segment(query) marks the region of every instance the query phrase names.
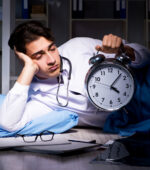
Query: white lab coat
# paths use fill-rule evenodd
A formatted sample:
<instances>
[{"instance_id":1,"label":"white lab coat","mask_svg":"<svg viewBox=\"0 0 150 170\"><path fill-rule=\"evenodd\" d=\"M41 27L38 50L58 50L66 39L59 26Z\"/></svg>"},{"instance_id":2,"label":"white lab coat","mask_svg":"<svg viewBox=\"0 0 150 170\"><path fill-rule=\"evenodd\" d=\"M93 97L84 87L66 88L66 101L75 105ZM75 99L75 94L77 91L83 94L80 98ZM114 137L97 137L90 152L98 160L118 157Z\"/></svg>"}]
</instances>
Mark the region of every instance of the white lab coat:
<instances>
[{"instance_id":1,"label":"white lab coat","mask_svg":"<svg viewBox=\"0 0 150 170\"><path fill-rule=\"evenodd\" d=\"M79 126L88 126L103 127L105 121L107 117L110 113L106 112L100 111L92 105L88 99L85 88L84 82L86 74L90 66L88 62L91 57L96 53L95 46L102 43L100 40L89 38L75 38L70 40L58 48L60 55L66 57L71 61L72 65L72 71L71 78L69 86L69 103L67 107L63 108L57 104L56 96L58 85L56 78L50 78L45 80L41 80L34 78L30 86L21 85L17 81L14 86L8 93L0 109L0 126L4 128L9 131L13 131L24 127L26 123L32 120L37 117L41 116L48 113L51 114L51 111L54 110L64 109L72 111L79 115ZM135 49L135 53L136 59L131 65L133 67L141 67L150 60L150 52L145 48L137 44L127 44ZM66 86L68 79L69 66L66 60L63 60L63 78L64 84L61 84L59 92L59 96L60 102L65 103L67 99L66 96ZM114 57L114 54L106 54L102 53L107 57Z\"/></svg>"}]
</instances>

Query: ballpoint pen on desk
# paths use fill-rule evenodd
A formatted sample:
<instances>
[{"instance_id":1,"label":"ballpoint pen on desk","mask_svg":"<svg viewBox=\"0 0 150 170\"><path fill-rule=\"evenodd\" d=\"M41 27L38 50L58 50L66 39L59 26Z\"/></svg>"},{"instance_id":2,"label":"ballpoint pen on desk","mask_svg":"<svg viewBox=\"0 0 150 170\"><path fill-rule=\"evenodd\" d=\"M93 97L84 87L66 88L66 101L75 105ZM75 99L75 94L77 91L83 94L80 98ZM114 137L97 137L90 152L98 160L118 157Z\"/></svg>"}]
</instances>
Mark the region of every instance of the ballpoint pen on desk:
<instances>
[{"instance_id":1,"label":"ballpoint pen on desk","mask_svg":"<svg viewBox=\"0 0 150 170\"><path fill-rule=\"evenodd\" d=\"M96 144L96 140L88 140L90 141L82 140L77 140L71 139L67 141L73 142L86 143Z\"/></svg>"},{"instance_id":2,"label":"ballpoint pen on desk","mask_svg":"<svg viewBox=\"0 0 150 170\"><path fill-rule=\"evenodd\" d=\"M115 141L113 140L109 140L105 143L104 144L96 143L96 140L95 139L91 140L81 140L71 139L67 141L72 142L76 142L89 144L93 145L91 144L95 145L93 144L97 145L98 149L97 147L97 150L102 149L107 149L109 146L110 145Z\"/></svg>"},{"instance_id":3,"label":"ballpoint pen on desk","mask_svg":"<svg viewBox=\"0 0 150 170\"><path fill-rule=\"evenodd\" d=\"M71 142L75 142L84 143L95 144L99 144L98 143L96 143L96 140L95 139L91 140L80 140L70 139L67 141ZM107 147L115 141L113 140L108 140L106 143L102 144L100 144L98 145L101 145L102 148L109 148Z\"/></svg>"}]
</instances>

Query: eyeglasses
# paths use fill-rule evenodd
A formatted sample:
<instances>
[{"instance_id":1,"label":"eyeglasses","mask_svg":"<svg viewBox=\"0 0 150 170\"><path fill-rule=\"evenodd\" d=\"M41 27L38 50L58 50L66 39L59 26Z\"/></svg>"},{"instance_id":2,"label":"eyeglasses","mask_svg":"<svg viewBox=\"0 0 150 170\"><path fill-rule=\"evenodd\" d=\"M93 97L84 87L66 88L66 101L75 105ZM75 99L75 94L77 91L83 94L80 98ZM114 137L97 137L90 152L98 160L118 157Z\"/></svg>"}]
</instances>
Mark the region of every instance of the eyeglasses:
<instances>
[{"instance_id":1,"label":"eyeglasses","mask_svg":"<svg viewBox=\"0 0 150 170\"><path fill-rule=\"evenodd\" d=\"M23 135L16 135L22 137L24 142L28 143L32 143L36 142L38 137L40 137L40 140L44 142L52 141L54 136L54 133L50 131L44 131L39 134L35 134L31 136Z\"/></svg>"}]
</instances>

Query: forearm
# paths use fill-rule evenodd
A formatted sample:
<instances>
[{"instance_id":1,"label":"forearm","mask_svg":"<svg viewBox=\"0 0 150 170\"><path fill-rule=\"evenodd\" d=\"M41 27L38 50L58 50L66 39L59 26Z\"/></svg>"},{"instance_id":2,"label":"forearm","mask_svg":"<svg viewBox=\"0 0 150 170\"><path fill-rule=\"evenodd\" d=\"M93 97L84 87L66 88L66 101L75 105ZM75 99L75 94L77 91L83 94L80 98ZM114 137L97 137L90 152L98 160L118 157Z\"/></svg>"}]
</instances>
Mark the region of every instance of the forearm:
<instances>
[{"instance_id":1,"label":"forearm","mask_svg":"<svg viewBox=\"0 0 150 170\"><path fill-rule=\"evenodd\" d=\"M129 48L132 49L130 52L131 53L132 50L134 53L134 55L135 59L133 61L132 59L131 66L131 67L140 68L138 67L143 67L148 64L150 64L150 51L145 47L139 44L135 43L124 43L124 47L125 46L131 47ZM129 55L129 51L127 54L128 55ZM132 56L131 54L130 56Z\"/></svg>"},{"instance_id":2,"label":"forearm","mask_svg":"<svg viewBox=\"0 0 150 170\"><path fill-rule=\"evenodd\" d=\"M11 128L20 121L22 117L23 116L27 101L28 97L28 94L29 86L23 86L18 83L17 82L11 90L10 90L5 99L1 107L0 108L0 126L5 129L9 131L9 129L13 129Z\"/></svg>"},{"instance_id":3,"label":"forearm","mask_svg":"<svg viewBox=\"0 0 150 170\"><path fill-rule=\"evenodd\" d=\"M8 93L0 109L0 126L7 130L13 129L21 120L24 114L28 98L28 93L29 87L36 72L36 65L33 64L35 63L25 63L25 64L14 86Z\"/></svg>"},{"instance_id":4,"label":"forearm","mask_svg":"<svg viewBox=\"0 0 150 170\"><path fill-rule=\"evenodd\" d=\"M30 85L35 74L36 70L37 69L32 66L27 65L23 67L25 68L22 69L22 71L17 80L17 82L23 85Z\"/></svg>"},{"instance_id":5,"label":"forearm","mask_svg":"<svg viewBox=\"0 0 150 170\"><path fill-rule=\"evenodd\" d=\"M21 73L18 78L17 81L19 83L23 85L30 85L31 82L34 76L39 70L38 65L37 65L35 60L31 59L30 57L23 53L19 52L15 50L16 55L24 62L24 66Z\"/></svg>"},{"instance_id":6,"label":"forearm","mask_svg":"<svg viewBox=\"0 0 150 170\"><path fill-rule=\"evenodd\" d=\"M124 51L123 51L126 55L130 57L131 61L135 61L135 54L134 49L127 45L124 45Z\"/></svg>"}]
</instances>

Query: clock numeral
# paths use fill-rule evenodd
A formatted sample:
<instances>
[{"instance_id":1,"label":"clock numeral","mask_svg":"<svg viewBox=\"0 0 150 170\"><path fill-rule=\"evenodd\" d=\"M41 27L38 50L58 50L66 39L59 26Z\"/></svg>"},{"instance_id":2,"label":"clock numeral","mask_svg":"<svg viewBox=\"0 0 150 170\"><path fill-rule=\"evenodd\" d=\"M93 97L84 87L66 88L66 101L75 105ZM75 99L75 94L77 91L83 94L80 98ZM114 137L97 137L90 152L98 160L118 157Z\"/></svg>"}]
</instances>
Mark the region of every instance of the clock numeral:
<instances>
[{"instance_id":1,"label":"clock numeral","mask_svg":"<svg viewBox=\"0 0 150 170\"><path fill-rule=\"evenodd\" d=\"M111 99L109 103L112 105L113 103L113 101Z\"/></svg>"},{"instance_id":2,"label":"clock numeral","mask_svg":"<svg viewBox=\"0 0 150 170\"><path fill-rule=\"evenodd\" d=\"M120 70L118 70L118 76L120 74Z\"/></svg>"},{"instance_id":3,"label":"clock numeral","mask_svg":"<svg viewBox=\"0 0 150 170\"><path fill-rule=\"evenodd\" d=\"M95 77L95 81L99 82L100 81L100 77Z\"/></svg>"},{"instance_id":4,"label":"clock numeral","mask_svg":"<svg viewBox=\"0 0 150 170\"><path fill-rule=\"evenodd\" d=\"M92 86L94 90L96 86L96 85L94 83Z\"/></svg>"},{"instance_id":5,"label":"clock numeral","mask_svg":"<svg viewBox=\"0 0 150 170\"><path fill-rule=\"evenodd\" d=\"M104 102L105 98L102 98L102 102Z\"/></svg>"},{"instance_id":6,"label":"clock numeral","mask_svg":"<svg viewBox=\"0 0 150 170\"><path fill-rule=\"evenodd\" d=\"M111 67L108 68L108 73L112 73L113 72L113 68Z\"/></svg>"},{"instance_id":7,"label":"clock numeral","mask_svg":"<svg viewBox=\"0 0 150 170\"><path fill-rule=\"evenodd\" d=\"M105 75L105 71L101 71L101 75Z\"/></svg>"},{"instance_id":8,"label":"clock numeral","mask_svg":"<svg viewBox=\"0 0 150 170\"><path fill-rule=\"evenodd\" d=\"M123 80L126 80L127 77L125 76L123 76Z\"/></svg>"},{"instance_id":9,"label":"clock numeral","mask_svg":"<svg viewBox=\"0 0 150 170\"><path fill-rule=\"evenodd\" d=\"M125 91L123 94L125 97L127 95Z\"/></svg>"},{"instance_id":10,"label":"clock numeral","mask_svg":"<svg viewBox=\"0 0 150 170\"><path fill-rule=\"evenodd\" d=\"M121 100L122 99L118 98L117 101L120 102Z\"/></svg>"},{"instance_id":11,"label":"clock numeral","mask_svg":"<svg viewBox=\"0 0 150 170\"><path fill-rule=\"evenodd\" d=\"M126 84L126 88L129 88L129 84Z\"/></svg>"},{"instance_id":12,"label":"clock numeral","mask_svg":"<svg viewBox=\"0 0 150 170\"><path fill-rule=\"evenodd\" d=\"M95 94L95 97L98 97L99 95L97 91Z\"/></svg>"}]
</instances>

